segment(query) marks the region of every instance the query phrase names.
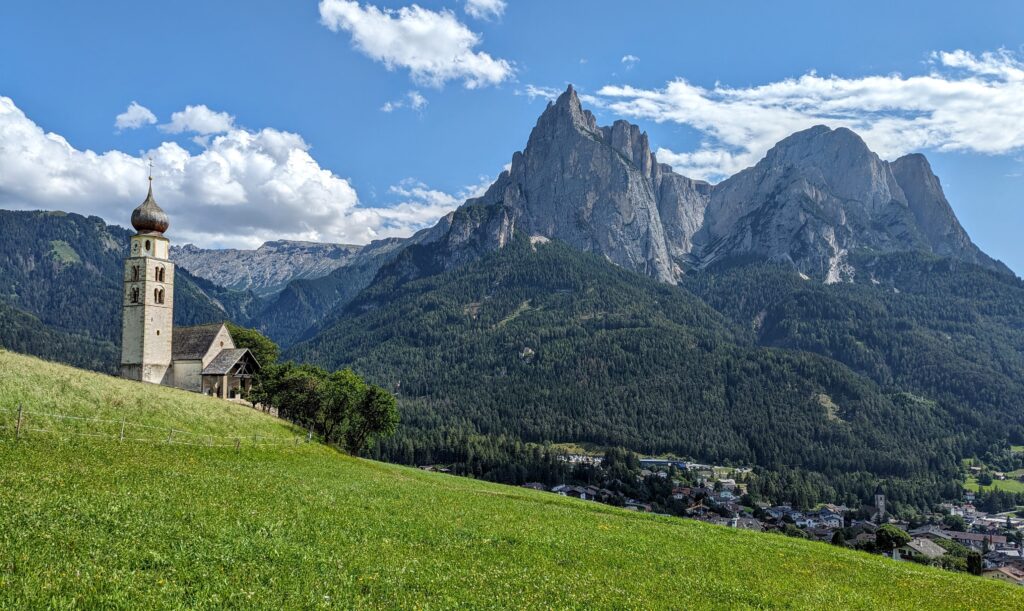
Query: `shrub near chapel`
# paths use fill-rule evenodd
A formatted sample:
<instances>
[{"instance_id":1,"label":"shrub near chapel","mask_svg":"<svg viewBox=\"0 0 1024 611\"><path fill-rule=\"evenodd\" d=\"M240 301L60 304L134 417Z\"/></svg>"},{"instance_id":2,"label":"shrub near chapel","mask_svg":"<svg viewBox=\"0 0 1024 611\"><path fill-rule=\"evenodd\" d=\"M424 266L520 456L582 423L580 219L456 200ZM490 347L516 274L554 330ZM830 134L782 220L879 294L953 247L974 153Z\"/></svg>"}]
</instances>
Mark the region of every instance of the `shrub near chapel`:
<instances>
[{"instance_id":1,"label":"shrub near chapel","mask_svg":"<svg viewBox=\"0 0 1024 611\"><path fill-rule=\"evenodd\" d=\"M298 365L290 361L283 364L269 366L262 371L252 396L253 401L277 409L280 417L290 420L310 429L323 438L326 443L338 445L353 454L361 454L372 448L377 440L392 435L397 427L398 413L395 397L380 387L370 385L349 369L329 373L321 368L309 365Z\"/></svg>"}]
</instances>

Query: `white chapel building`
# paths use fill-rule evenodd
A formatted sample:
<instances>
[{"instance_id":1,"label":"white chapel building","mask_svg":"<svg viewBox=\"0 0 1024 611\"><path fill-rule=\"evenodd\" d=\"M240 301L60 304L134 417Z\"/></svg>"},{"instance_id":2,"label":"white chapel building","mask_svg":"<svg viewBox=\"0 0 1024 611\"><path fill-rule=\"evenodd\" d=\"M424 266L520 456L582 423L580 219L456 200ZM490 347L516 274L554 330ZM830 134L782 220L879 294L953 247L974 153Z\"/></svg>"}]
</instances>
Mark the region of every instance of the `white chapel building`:
<instances>
[{"instance_id":1,"label":"white chapel building","mask_svg":"<svg viewBox=\"0 0 1024 611\"><path fill-rule=\"evenodd\" d=\"M125 261L122 332L121 376L128 379L180 388L223 398L246 397L251 387L252 377L261 367L249 350L236 348L226 325L222 323L177 328L173 327L174 265L169 259L169 239L163 235L169 226L169 218L153 199L152 180L150 176L149 192L144 202L133 211L130 221L137 232L131 239L130 252Z\"/></svg>"}]
</instances>

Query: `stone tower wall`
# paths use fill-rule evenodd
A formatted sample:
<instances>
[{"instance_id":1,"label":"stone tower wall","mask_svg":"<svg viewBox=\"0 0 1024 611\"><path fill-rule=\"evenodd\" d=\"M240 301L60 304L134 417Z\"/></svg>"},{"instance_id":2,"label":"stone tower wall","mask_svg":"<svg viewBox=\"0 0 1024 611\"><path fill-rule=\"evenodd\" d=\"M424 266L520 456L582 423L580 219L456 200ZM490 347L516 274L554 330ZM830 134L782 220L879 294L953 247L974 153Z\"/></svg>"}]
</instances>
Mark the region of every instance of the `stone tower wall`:
<instances>
[{"instance_id":1,"label":"stone tower wall","mask_svg":"<svg viewBox=\"0 0 1024 611\"><path fill-rule=\"evenodd\" d=\"M173 384L173 372L171 368L172 354L174 281L174 265L167 258L169 251L169 240L162 236L140 234L132 237L130 256L126 259L124 271L121 376L127 378L152 383Z\"/></svg>"}]
</instances>

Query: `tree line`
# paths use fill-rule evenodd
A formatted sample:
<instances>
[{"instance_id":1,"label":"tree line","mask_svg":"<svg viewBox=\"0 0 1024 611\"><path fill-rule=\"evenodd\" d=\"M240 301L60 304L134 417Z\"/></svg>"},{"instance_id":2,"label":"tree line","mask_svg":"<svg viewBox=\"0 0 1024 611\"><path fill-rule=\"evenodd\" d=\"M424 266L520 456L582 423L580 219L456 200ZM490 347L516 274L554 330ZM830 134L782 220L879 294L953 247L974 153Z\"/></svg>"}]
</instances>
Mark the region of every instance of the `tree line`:
<instances>
[{"instance_id":1,"label":"tree line","mask_svg":"<svg viewBox=\"0 0 1024 611\"><path fill-rule=\"evenodd\" d=\"M340 447L354 455L364 454L380 440L394 434L399 419L396 398L381 387L370 384L350 369L328 371L320 367L288 361L281 363L277 362L280 351L275 343L257 331L229 324L229 330L236 345L240 348L248 348L263 366L256 375L249 400L266 408L276 408L278 416L310 430L326 443Z\"/></svg>"}]
</instances>

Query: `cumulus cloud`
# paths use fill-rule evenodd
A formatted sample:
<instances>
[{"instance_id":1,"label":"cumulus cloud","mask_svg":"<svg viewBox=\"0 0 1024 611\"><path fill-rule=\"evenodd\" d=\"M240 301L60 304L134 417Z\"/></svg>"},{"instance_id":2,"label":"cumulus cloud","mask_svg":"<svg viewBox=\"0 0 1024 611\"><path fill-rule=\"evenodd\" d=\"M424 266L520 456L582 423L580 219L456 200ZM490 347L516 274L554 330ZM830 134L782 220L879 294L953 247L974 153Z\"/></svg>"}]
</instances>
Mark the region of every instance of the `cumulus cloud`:
<instances>
[{"instance_id":1,"label":"cumulus cloud","mask_svg":"<svg viewBox=\"0 0 1024 611\"><path fill-rule=\"evenodd\" d=\"M234 127L234 117L225 112L216 112L203 105L188 105L184 110L172 113L170 122L160 126L160 130L173 134L189 132L206 135L228 132Z\"/></svg>"},{"instance_id":2,"label":"cumulus cloud","mask_svg":"<svg viewBox=\"0 0 1024 611\"><path fill-rule=\"evenodd\" d=\"M191 242L204 246L254 247L266 240L285 239L361 243L383 237L408 235L435 220L454 205L452 200L411 197L394 208L362 206L350 181L322 168L309 153L309 145L297 134L269 128L253 131L232 126L208 138L202 150L194 154L171 140L136 156L117 151L98 153L73 147L64 137L43 130L20 110L10 98L0 96L0 208L61 210L103 217L107 222L128 226L131 212L145 196L148 157L154 160L154 194L171 219L170 237L177 243ZM190 123L192 131L219 129Z\"/></svg>"},{"instance_id":3,"label":"cumulus cloud","mask_svg":"<svg viewBox=\"0 0 1024 611\"><path fill-rule=\"evenodd\" d=\"M487 20L500 17L504 14L507 4L505 0L466 0L465 9L466 13L474 18Z\"/></svg>"},{"instance_id":4,"label":"cumulus cloud","mask_svg":"<svg viewBox=\"0 0 1024 611\"><path fill-rule=\"evenodd\" d=\"M157 123L157 117L147 108L139 104L135 101L132 101L126 110L115 117L115 127L119 130L132 129L136 129L145 125Z\"/></svg>"},{"instance_id":5,"label":"cumulus cloud","mask_svg":"<svg viewBox=\"0 0 1024 611\"><path fill-rule=\"evenodd\" d=\"M915 150L966 151L1002 155L1024 147L1024 62L1008 51L974 54L961 50L932 53L928 73L910 76L895 74L849 78L817 75L814 71L797 78L737 89L719 84L709 89L678 79L659 89L644 89L627 86L605 86L596 93L613 112L631 117L687 125L702 134L703 142L698 150L680 153L665 149L658 151L659 158L689 176L717 180L755 163L775 143L795 131L819 124L848 127L858 132L873 150L890 159Z\"/></svg>"},{"instance_id":6,"label":"cumulus cloud","mask_svg":"<svg viewBox=\"0 0 1024 611\"><path fill-rule=\"evenodd\" d=\"M413 90L408 92L404 98L387 102L379 109L383 112L389 113L407 107L413 110L419 111L426 107L428 100L417 91Z\"/></svg>"},{"instance_id":7,"label":"cumulus cloud","mask_svg":"<svg viewBox=\"0 0 1024 611\"><path fill-rule=\"evenodd\" d=\"M564 91L553 87L539 86L531 84L527 84L524 89L517 89L515 92L516 95L526 96L532 102L534 99L539 98L550 101L554 101Z\"/></svg>"},{"instance_id":8,"label":"cumulus cloud","mask_svg":"<svg viewBox=\"0 0 1024 611\"><path fill-rule=\"evenodd\" d=\"M384 64L387 69L403 68L408 69L413 80L422 85L440 87L449 81L461 80L465 87L471 89L500 83L513 76L513 65L506 60L494 58L485 52L473 50L482 42L481 37L459 21L451 10L430 11L415 4L397 9L382 9L370 4L363 5L351 0L321 0L319 7L322 23L333 31L344 31L351 34L353 46L368 57Z\"/></svg>"},{"instance_id":9,"label":"cumulus cloud","mask_svg":"<svg viewBox=\"0 0 1024 611\"><path fill-rule=\"evenodd\" d=\"M640 58L636 56L631 54L627 54L621 58L621 63L627 65L627 67L631 67L634 64L640 61Z\"/></svg>"},{"instance_id":10,"label":"cumulus cloud","mask_svg":"<svg viewBox=\"0 0 1024 611\"><path fill-rule=\"evenodd\" d=\"M413 215L429 215L430 219L436 220L456 208L468 199L482 196L494 180L489 177L482 175L477 183L465 186L453 193L431 188L423 182L412 178L408 178L389 188L389 194L399 199L398 203L393 207L398 214L409 215L408 220L412 221Z\"/></svg>"}]
</instances>

